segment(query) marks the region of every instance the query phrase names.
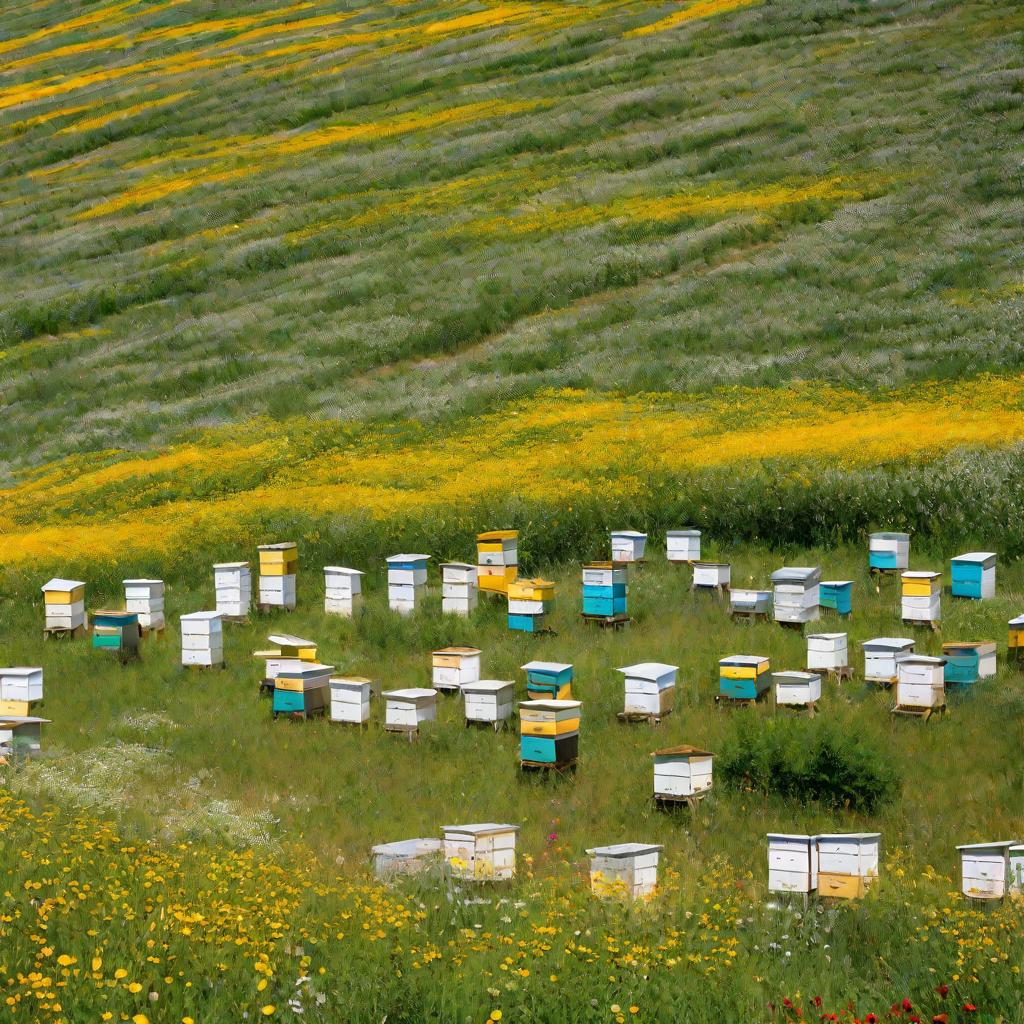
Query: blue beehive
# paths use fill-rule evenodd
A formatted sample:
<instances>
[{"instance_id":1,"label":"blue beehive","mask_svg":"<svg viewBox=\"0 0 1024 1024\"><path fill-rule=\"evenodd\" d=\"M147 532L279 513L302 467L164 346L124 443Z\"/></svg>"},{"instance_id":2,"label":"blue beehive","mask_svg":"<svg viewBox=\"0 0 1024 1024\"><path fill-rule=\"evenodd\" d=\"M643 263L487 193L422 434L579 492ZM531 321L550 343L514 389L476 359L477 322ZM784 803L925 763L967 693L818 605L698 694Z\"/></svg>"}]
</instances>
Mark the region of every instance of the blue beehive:
<instances>
[{"instance_id":1,"label":"blue beehive","mask_svg":"<svg viewBox=\"0 0 1024 1024\"><path fill-rule=\"evenodd\" d=\"M909 556L910 536L906 532L873 532L869 538L869 568L875 570L884 570L897 571L909 568Z\"/></svg>"},{"instance_id":2,"label":"blue beehive","mask_svg":"<svg viewBox=\"0 0 1024 1024\"><path fill-rule=\"evenodd\" d=\"M582 571L583 589L583 614L588 616L609 617L627 614L627 569L612 562L595 562L585 564Z\"/></svg>"},{"instance_id":3,"label":"blue beehive","mask_svg":"<svg viewBox=\"0 0 1024 1024\"><path fill-rule=\"evenodd\" d=\"M769 659L761 656L735 655L719 660L719 695L724 698L739 700L756 700L769 689L771 680Z\"/></svg>"},{"instance_id":4,"label":"blue beehive","mask_svg":"<svg viewBox=\"0 0 1024 1024\"><path fill-rule=\"evenodd\" d=\"M944 681L948 684L971 685L979 680L994 675L996 671L996 643L989 641L984 642L947 642L942 645L942 654L946 661L944 668Z\"/></svg>"},{"instance_id":5,"label":"blue beehive","mask_svg":"<svg viewBox=\"0 0 1024 1024\"><path fill-rule=\"evenodd\" d=\"M951 569L952 581L951 592L953 596L975 599L985 599L995 597L996 554L991 552L970 552L951 559Z\"/></svg>"},{"instance_id":6,"label":"blue beehive","mask_svg":"<svg viewBox=\"0 0 1024 1024\"><path fill-rule=\"evenodd\" d=\"M527 692L530 699L572 699L571 688L573 677L573 665L540 661L532 661L520 667L527 673Z\"/></svg>"},{"instance_id":7,"label":"blue beehive","mask_svg":"<svg viewBox=\"0 0 1024 1024\"><path fill-rule=\"evenodd\" d=\"M841 615L849 615L852 610L852 581L821 581L819 595L819 603L822 608L830 609Z\"/></svg>"}]
</instances>

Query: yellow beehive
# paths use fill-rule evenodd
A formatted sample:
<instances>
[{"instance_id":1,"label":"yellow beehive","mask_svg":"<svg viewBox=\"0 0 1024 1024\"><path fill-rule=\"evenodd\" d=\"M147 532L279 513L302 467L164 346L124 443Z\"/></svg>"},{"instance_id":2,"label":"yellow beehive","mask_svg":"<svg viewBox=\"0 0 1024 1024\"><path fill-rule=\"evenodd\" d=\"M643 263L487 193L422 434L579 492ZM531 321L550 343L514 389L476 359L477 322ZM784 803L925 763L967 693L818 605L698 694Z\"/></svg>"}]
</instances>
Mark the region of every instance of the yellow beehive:
<instances>
[{"instance_id":1,"label":"yellow beehive","mask_svg":"<svg viewBox=\"0 0 1024 1024\"><path fill-rule=\"evenodd\" d=\"M43 591L45 604L71 604L84 600L85 592L85 583L78 583L66 589L47 589ZM60 581L61 585L72 581Z\"/></svg>"},{"instance_id":2,"label":"yellow beehive","mask_svg":"<svg viewBox=\"0 0 1024 1024\"><path fill-rule=\"evenodd\" d=\"M532 736L558 736L580 730L580 717L560 719L545 709L533 710L522 704L520 706L521 734Z\"/></svg>"},{"instance_id":3,"label":"yellow beehive","mask_svg":"<svg viewBox=\"0 0 1024 1024\"><path fill-rule=\"evenodd\" d=\"M518 578L518 566L487 566L479 565L478 570L478 589L484 591L506 593L509 584Z\"/></svg>"},{"instance_id":4,"label":"yellow beehive","mask_svg":"<svg viewBox=\"0 0 1024 1024\"><path fill-rule=\"evenodd\" d=\"M289 542L258 546L260 574L266 576L285 576L294 574L297 570L298 564L298 557L297 544Z\"/></svg>"},{"instance_id":5,"label":"yellow beehive","mask_svg":"<svg viewBox=\"0 0 1024 1024\"><path fill-rule=\"evenodd\" d=\"M517 550L518 530L496 530L482 533L477 536L478 590L495 593L507 593L508 584L518 577L518 554Z\"/></svg>"},{"instance_id":6,"label":"yellow beehive","mask_svg":"<svg viewBox=\"0 0 1024 1024\"><path fill-rule=\"evenodd\" d=\"M510 600L542 601L551 601L554 597L554 583L539 578L534 579L517 579L508 583L507 592Z\"/></svg>"},{"instance_id":7,"label":"yellow beehive","mask_svg":"<svg viewBox=\"0 0 1024 1024\"><path fill-rule=\"evenodd\" d=\"M306 640L289 634L275 634L269 636L268 640L277 646L277 655L284 658L292 658L309 662L316 662L318 647L316 641Z\"/></svg>"}]
</instances>

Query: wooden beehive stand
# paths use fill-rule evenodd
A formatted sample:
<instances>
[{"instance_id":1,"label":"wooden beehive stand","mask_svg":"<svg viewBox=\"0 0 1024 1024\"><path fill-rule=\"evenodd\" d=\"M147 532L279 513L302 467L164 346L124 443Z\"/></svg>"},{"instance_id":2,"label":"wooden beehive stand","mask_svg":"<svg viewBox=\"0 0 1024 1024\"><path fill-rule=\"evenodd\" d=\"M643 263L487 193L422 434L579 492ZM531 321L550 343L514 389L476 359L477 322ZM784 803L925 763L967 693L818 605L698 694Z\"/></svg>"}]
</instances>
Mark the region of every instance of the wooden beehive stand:
<instances>
[{"instance_id":1,"label":"wooden beehive stand","mask_svg":"<svg viewBox=\"0 0 1024 1024\"><path fill-rule=\"evenodd\" d=\"M300 720L304 721L313 718L325 718L326 708L321 706L314 709L293 711L272 711L272 717L274 721L280 718L295 721Z\"/></svg>"},{"instance_id":2,"label":"wooden beehive stand","mask_svg":"<svg viewBox=\"0 0 1024 1024\"><path fill-rule=\"evenodd\" d=\"M182 670L191 671L207 671L213 669L217 669L226 670L226 661L224 660L209 665L181 665ZM271 686L271 692L273 691L273 687Z\"/></svg>"},{"instance_id":3,"label":"wooden beehive stand","mask_svg":"<svg viewBox=\"0 0 1024 1024\"><path fill-rule=\"evenodd\" d=\"M493 731L496 733L507 730L513 726L514 722L511 718L500 719L495 721L487 721L467 718L464 721L465 728L473 728Z\"/></svg>"},{"instance_id":4,"label":"wooden beehive stand","mask_svg":"<svg viewBox=\"0 0 1024 1024\"><path fill-rule=\"evenodd\" d=\"M222 622L227 622L247 625L251 624L251 619L249 615L229 615L221 613ZM267 607L278 607L276 606L264 606Z\"/></svg>"},{"instance_id":5,"label":"wooden beehive stand","mask_svg":"<svg viewBox=\"0 0 1024 1024\"><path fill-rule=\"evenodd\" d=\"M713 593L715 597L720 599L728 596L730 589L730 583L722 583L710 586L706 585L697 585L691 581L690 591L695 594L706 593Z\"/></svg>"},{"instance_id":6,"label":"wooden beehive stand","mask_svg":"<svg viewBox=\"0 0 1024 1024\"><path fill-rule=\"evenodd\" d=\"M257 602L255 606L257 613L261 615L269 615L278 612L285 612L290 613L294 611L294 607L276 604L261 603ZM225 617L228 621L236 621L249 622L248 618L242 618L236 619Z\"/></svg>"},{"instance_id":7,"label":"wooden beehive stand","mask_svg":"<svg viewBox=\"0 0 1024 1024\"><path fill-rule=\"evenodd\" d=\"M617 718L620 723L629 724L641 723L645 722L653 726L661 724L662 720L671 713L672 709L668 708L661 712L623 711L617 713Z\"/></svg>"},{"instance_id":8,"label":"wooden beehive stand","mask_svg":"<svg viewBox=\"0 0 1024 1024\"><path fill-rule=\"evenodd\" d=\"M139 628L140 639L145 639L151 637L154 639L161 639L165 633L165 626L153 627L144 627L140 625Z\"/></svg>"},{"instance_id":9,"label":"wooden beehive stand","mask_svg":"<svg viewBox=\"0 0 1024 1024\"><path fill-rule=\"evenodd\" d=\"M881 593L881 584L885 579L890 578L899 579L904 570L896 568L887 568L869 567L869 575L871 579L875 584L876 593Z\"/></svg>"},{"instance_id":10,"label":"wooden beehive stand","mask_svg":"<svg viewBox=\"0 0 1024 1024\"><path fill-rule=\"evenodd\" d=\"M589 615L585 613L581 613L581 618L584 623L595 625L601 628L617 630L621 629L633 621L627 613L622 613L609 616Z\"/></svg>"},{"instance_id":11,"label":"wooden beehive stand","mask_svg":"<svg viewBox=\"0 0 1024 1024\"><path fill-rule=\"evenodd\" d=\"M418 725L407 725L391 723L385 723L383 727L384 731L399 734L404 734L410 743L418 738L420 731Z\"/></svg>"},{"instance_id":12,"label":"wooden beehive stand","mask_svg":"<svg viewBox=\"0 0 1024 1024\"><path fill-rule=\"evenodd\" d=\"M769 621L769 613L742 609L732 609L730 612L730 617L733 622L742 621L749 623L765 622ZM709 588L700 588L704 590Z\"/></svg>"},{"instance_id":13,"label":"wooden beehive stand","mask_svg":"<svg viewBox=\"0 0 1024 1024\"><path fill-rule=\"evenodd\" d=\"M928 620L902 619L902 620L903 625L913 628L928 628L934 633L940 632L942 622L934 620Z\"/></svg>"},{"instance_id":14,"label":"wooden beehive stand","mask_svg":"<svg viewBox=\"0 0 1024 1024\"><path fill-rule=\"evenodd\" d=\"M43 627L43 639L78 639L85 636L88 631L88 623L73 628L59 627Z\"/></svg>"},{"instance_id":15,"label":"wooden beehive stand","mask_svg":"<svg viewBox=\"0 0 1024 1024\"><path fill-rule=\"evenodd\" d=\"M715 698L715 702L719 707L738 708L746 708L755 707L760 701L764 699L768 691L766 690L756 698L744 698L728 697L721 694L716 694Z\"/></svg>"},{"instance_id":16,"label":"wooden beehive stand","mask_svg":"<svg viewBox=\"0 0 1024 1024\"><path fill-rule=\"evenodd\" d=\"M654 808L659 811L671 811L680 806L686 806L691 813L695 811L700 803L707 795L708 791L686 796L678 796L654 793L653 798Z\"/></svg>"},{"instance_id":17,"label":"wooden beehive stand","mask_svg":"<svg viewBox=\"0 0 1024 1024\"><path fill-rule=\"evenodd\" d=\"M891 708L891 713L895 715L902 715L908 717L919 718L923 721L928 722L934 714L940 716L948 714L948 706L944 703L931 707L895 705Z\"/></svg>"},{"instance_id":18,"label":"wooden beehive stand","mask_svg":"<svg viewBox=\"0 0 1024 1024\"><path fill-rule=\"evenodd\" d=\"M523 772L537 772L547 775L556 774L554 775L575 774L578 761L576 758L561 762L540 762L520 759L520 767Z\"/></svg>"},{"instance_id":19,"label":"wooden beehive stand","mask_svg":"<svg viewBox=\"0 0 1024 1024\"><path fill-rule=\"evenodd\" d=\"M839 685L846 681L852 682L854 678L854 672L852 666L846 666L831 668L806 668L805 671L816 673L826 679L834 682ZM890 682L895 683L895 678Z\"/></svg>"},{"instance_id":20,"label":"wooden beehive stand","mask_svg":"<svg viewBox=\"0 0 1024 1024\"><path fill-rule=\"evenodd\" d=\"M811 700L802 705L792 704L782 704L774 703L774 710L777 715L780 712L795 715L805 716L809 718L815 718L817 711L816 706L817 700Z\"/></svg>"},{"instance_id":21,"label":"wooden beehive stand","mask_svg":"<svg viewBox=\"0 0 1024 1024\"><path fill-rule=\"evenodd\" d=\"M776 620L776 624L783 628L788 629L801 634L802 636L805 632L805 627L808 623L787 621L781 620Z\"/></svg>"}]
</instances>

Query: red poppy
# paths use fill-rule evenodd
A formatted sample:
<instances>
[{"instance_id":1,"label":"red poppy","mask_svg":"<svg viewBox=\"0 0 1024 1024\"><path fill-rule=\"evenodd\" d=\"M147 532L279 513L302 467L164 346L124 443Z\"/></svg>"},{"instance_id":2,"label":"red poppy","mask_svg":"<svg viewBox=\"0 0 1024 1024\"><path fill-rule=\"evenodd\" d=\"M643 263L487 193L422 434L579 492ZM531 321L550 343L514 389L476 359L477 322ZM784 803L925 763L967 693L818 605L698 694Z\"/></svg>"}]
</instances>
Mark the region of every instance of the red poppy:
<instances>
[{"instance_id":1,"label":"red poppy","mask_svg":"<svg viewBox=\"0 0 1024 1024\"><path fill-rule=\"evenodd\" d=\"M876 1014L872 1013L868 1013L864 1019L865 1024L877 1024L878 1018Z\"/></svg>"},{"instance_id":2,"label":"red poppy","mask_svg":"<svg viewBox=\"0 0 1024 1024\"><path fill-rule=\"evenodd\" d=\"M920 1017L915 1015L911 1015L907 1017L907 1021L913 1024L922 1024Z\"/></svg>"},{"instance_id":3,"label":"red poppy","mask_svg":"<svg viewBox=\"0 0 1024 1024\"><path fill-rule=\"evenodd\" d=\"M965 1012L972 1013L976 1011L976 1006L970 1003L966 1003L963 1005L963 1009Z\"/></svg>"},{"instance_id":4,"label":"red poppy","mask_svg":"<svg viewBox=\"0 0 1024 1024\"><path fill-rule=\"evenodd\" d=\"M789 997L784 997L783 1002L784 1007L788 1009L793 1009L793 1004Z\"/></svg>"},{"instance_id":5,"label":"red poppy","mask_svg":"<svg viewBox=\"0 0 1024 1024\"><path fill-rule=\"evenodd\" d=\"M912 1010L913 1006L909 998L903 998L901 1005L904 1012L908 1012Z\"/></svg>"},{"instance_id":6,"label":"red poppy","mask_svg":"<svg viewBox=\"0 0 1024 1024\"><path fill-rule=\"evenodd\" d=\"M934 1015L932 1019L932 1024L949 1024L949 1019L947 1013L939 1013L941 1014Z\"/></svg>"},{"instance_id":7,"label":"red poppy","mask_svg":"<svg viewBox=\"0 0 1024 1024\"><path fill-rule=\"evenodd\" d=\"M936 992L942 997L946 997L949 991L949 987L947 984L943 983L936 988Z\"/></svg>"},{"instance_id":8,"label":"red poppy","mask_svg":"<svg viewBox=\"0 0 1024 1024\"><path fill-rule=\"evenodd\" d=\"M820 1008L823 1002L821 996L815 996L812 1000L813 1005L818 1008Z\"/></svg>"}]
</instances>

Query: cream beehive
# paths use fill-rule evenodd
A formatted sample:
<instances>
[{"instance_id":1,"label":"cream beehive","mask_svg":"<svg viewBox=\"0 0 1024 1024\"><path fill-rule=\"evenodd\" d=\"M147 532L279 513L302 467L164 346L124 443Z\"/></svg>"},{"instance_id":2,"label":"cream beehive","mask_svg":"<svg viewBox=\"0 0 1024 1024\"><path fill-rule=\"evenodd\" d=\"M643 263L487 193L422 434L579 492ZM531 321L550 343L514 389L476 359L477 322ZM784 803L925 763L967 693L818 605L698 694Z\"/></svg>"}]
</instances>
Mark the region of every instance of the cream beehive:
<instances>
[{"instance_id":1,"label":"cream beehive","mask_svg":"<svg viewBox=\"0 0 1024 1024\"><path fill-rule=\"evenodd\" d=\"M216 610L224 617L243 618L249 615L252 603L252 584L249 562L226 562L213 564Z\"/></svg>"},{"instance_id":2,"label":"cream beehive","mask_svg":"<svg viewBox=\"0 0 1024 1024\"><path fill-rule=\"evenodd\" d=\"M654 800L682 800L701 797L713 788L713 753L688 745L679 745L652 752Z\"/></svg>"},{"instance_id":3,"label":"cream beehive","mask_svg":"<svg viewBox=\"0 0 1024 1024\"><path fill-rule=\"evenodd\" d=\"M586 851L591 858L590 873L592 891L603 898L620 896L631 899L644 899L653 895L657 887L657 875L660 851L664 848L659 844L623 843L592 848Z\"/></svg>"},{"instance_id":4,"label":"cream beehive","mask_svg":"<svg viewBox=\"0 0 1024 1024\"><path fill-rule=\"evenodd\" d=\"M362 578L364 573L360 570L339 566L324 566L325 592L324 608L326 613L350 618L360 609L362 602Z\"/></svg>"},{"instance_id":5,"label":"cream beehive","mask_svg":"<svg viewBox=\"0 0 1024 1024\"><path fill-rule=\"evenodd\" d=\"M514 877L516 864L516 841L519 827L511 824L491 823L443 826L444 859L453 877L473 881L504 881Z\"/></svg>"},{"instance_id":6,"label":"cream beehive","mask_svg":"<svg viewBox=\"0 0 1024 1024\"><path fill-rule=\"evenodd\" d=\"M971 899L997 900L1003 898L1009 890L1012 879L1011 864L1011 850L1017 845L1015 840L961 845L957 847L961 860L961 892Z\"/></svg>"}]
</instances>

